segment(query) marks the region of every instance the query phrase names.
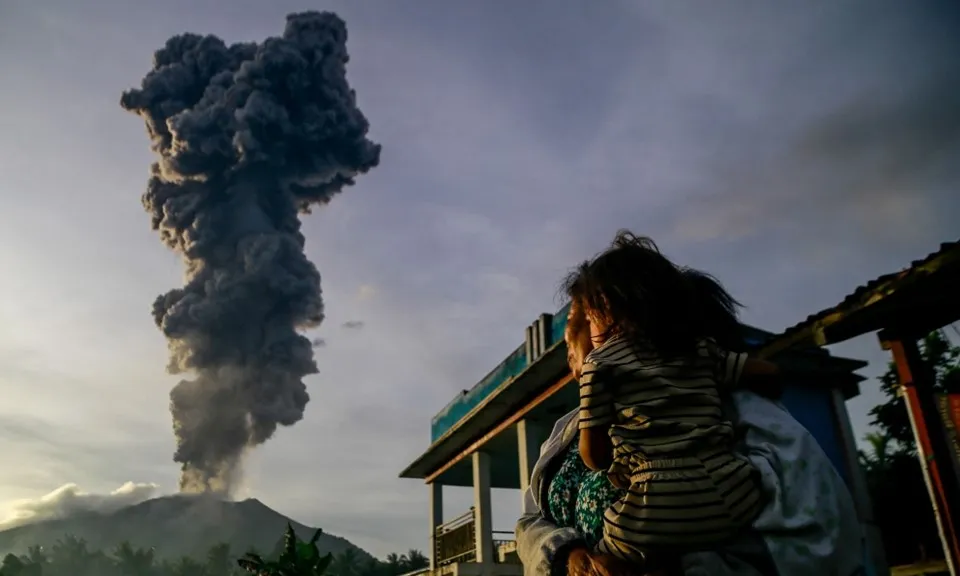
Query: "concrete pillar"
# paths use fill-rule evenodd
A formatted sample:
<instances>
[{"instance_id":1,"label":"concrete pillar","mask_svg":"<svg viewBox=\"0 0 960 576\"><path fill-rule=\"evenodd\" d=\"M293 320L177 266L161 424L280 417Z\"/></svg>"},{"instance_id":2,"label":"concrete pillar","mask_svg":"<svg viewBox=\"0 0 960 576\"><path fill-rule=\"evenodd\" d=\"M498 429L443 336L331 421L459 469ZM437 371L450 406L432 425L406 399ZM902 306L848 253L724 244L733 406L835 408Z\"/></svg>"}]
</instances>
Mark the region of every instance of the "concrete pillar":
<instances>
[{"instance_id":1,"label":"concrete pillar","mask_svg":"<svg viewBox=\"0 0 960 576\"><path fill-rule=\"evenodd\" d=\"M539 457L540 447L546 437L545 428L526 419L522 419L516 424L516 429L518 441L520 485L521 492L525 491L529 485L533 469Z\"/></svg>"},{"instance_id":2,"label":"concrete pillar","mask_svg":"<svg viewBox=\"0 0 960 576\"><path fill-rule=\"evenodd\" d=\"M491 493L491 466L490 455L481 451L477 451L472 454L475 523L476 562L481 563L494 563Z\"/></svg>"},{"instance_id":3,"label":"concrete pillar","mask_svg":"<svg viewBox=\"0 0 960 576\"><path fill-rule=\"evenodd\" d=\"M833 388L831 394L833 415L841 438L847 476L850 480L849 489L853 498L859 519L864 531L869 560L873 566L873 572L877 576L886 576L890 574L883 548L881 534L873 515L873 510L865 475L859 460L856 441L847 410L843 393L840 388Z\"/></svg>"},{"instance_id":4,"label":"concrete pillar","mask_svg":"<svg viewBox=\"0 0 960 576\"><path fill-rule=\"evenodd\" d=\"M430 490L430 550L429 554L431 571L436 569L438 560L437 555L437 531L442 524L443 520L442 485L435 482L428 485Z\"/></svg>"},{"instance_id":5,"label":"concrete pillar","mask_svg":"<svg viewBox=\"0 0 960 576\"><path fill-rule=\"evenodd\" d=\"M538 356L543 354L551 346L552 328L552 323L553 315L545 313L540 315L537 322L538 341L540 348Z\"/></svg>"},{"instance_id":6,"label":"concrete pillar","mask_svg":"<svg viewBox=\"0 0 960 576\"><path fill-rule=\"evenodd\" d=\"M526 328L525 335L525 342L526 360L528 365L533 363L536 359L535 342L535 335L534 326L532 324Z\"/></svg>"}]
</instances>

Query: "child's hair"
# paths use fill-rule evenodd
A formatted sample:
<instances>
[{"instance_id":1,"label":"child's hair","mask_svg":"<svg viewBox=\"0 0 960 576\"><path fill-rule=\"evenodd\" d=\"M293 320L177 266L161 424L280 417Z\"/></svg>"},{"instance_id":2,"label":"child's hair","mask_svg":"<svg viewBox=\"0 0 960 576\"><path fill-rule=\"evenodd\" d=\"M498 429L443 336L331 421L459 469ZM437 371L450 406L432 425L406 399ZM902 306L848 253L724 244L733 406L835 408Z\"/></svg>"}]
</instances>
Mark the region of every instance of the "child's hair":
<instances>
[{"instance_id":1,"label":"child's hair","mask_svg":"<svg viewBox=\"0 0 960 576\"><path fill-rule=\"evenodd\" d=\"M738 310L742 305L727 292L716 278L702 271L684 266L682 272L686 277L694 294L694 298L699 302L700 336L712 338L722 347L727 350L738 352L746 351L746 344L742 326L738 318Z\"/></svg>"},{"instance_id":2,"label":"child's hair","mask_svg":"<svg viewBox=\"0 0 960 576\"><path fill-rule=\"evenodd\" d=\"M708 337L716 339L723 346L738 346L740 328L735 314L739 303L711 276L693 269L681 269L660 253L655 243L650 238L637 236L628 231L619 231L610 248L590 261L584 262L566 278L562 288L573 303L608 325L609 329L605 337L620 333L628 338L647 342L664 357L678 357L694 353L699 340Z\"/></svg>"}]
</instances>

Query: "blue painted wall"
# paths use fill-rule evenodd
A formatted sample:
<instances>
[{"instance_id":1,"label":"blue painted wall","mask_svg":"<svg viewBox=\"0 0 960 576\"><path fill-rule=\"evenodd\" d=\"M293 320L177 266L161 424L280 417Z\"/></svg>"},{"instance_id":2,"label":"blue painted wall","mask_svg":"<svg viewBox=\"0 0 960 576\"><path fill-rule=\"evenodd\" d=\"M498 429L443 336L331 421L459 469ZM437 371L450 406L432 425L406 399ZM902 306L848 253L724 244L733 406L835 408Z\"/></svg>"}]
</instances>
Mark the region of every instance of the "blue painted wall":
<instances>
[{"instance_id":1,"label":"blue painted wall","mask_svg":"<svg viewBox=\"0 0 960 576\"><path fill-rule=\"evenodd\" d=\"M794 417L806 428L810 431L849 487L851 486L849 472L846 466L842 444L842 436L835 421L832 410L831 390L822 388L794 386L787 386L784 391L783 403Z\"/></svg>"}]
</instances>

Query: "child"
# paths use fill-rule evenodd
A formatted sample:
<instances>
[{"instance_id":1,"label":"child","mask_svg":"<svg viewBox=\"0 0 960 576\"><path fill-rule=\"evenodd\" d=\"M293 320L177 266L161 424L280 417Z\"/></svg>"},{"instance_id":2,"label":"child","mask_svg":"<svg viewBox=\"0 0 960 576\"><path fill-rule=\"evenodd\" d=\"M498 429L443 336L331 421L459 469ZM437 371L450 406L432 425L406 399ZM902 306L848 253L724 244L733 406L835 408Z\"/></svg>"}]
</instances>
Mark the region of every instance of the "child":
<instances>
[{"instance_id":1,"label":"child","mask_svg":"<svg viewBox=\"0 0 960 576\"><path fill-rule=\"evenodd\" d=\"M679 269L659 253L652 241L621 231L608 251L582 266L568 278L565 288L571 300L571 319L582 311L594 347L585 357L580 372L580 453L585 465L594 470L606 469L611 483L628 491L604 513L603 536L597 550L650 569L652 560L718 544L752 522L762 505L758 475L749 463L732 452L733 428L722 417L719 390L737 384L742 375L755 373L759 377L775 372L775 366L721 348L713 337L717 329L717 306L735 320L734 301L711 277ZM576 342L576 327L571 327L568 336Z\"/></svg>"}]
</instances>

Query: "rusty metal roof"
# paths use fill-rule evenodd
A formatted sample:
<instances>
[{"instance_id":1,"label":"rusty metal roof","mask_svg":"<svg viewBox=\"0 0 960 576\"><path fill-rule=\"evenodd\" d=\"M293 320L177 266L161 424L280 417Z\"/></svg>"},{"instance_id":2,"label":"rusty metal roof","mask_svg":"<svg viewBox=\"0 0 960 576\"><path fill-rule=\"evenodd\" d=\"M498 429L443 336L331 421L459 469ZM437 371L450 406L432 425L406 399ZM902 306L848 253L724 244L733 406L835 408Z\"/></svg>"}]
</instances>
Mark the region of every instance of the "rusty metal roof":
<instances>
[{"instance_id":1,"label":"rusty metal roof","mask_svg":"<svg viewBox=\"0 0 960 576\"><path fill-rule=\"evenodd\" d=\"M960 240L941 244L940 249L921 259L912 262L909 267L897 272L883 275L858 287L838 304L809 316L804 320L786 329L780 334L772 339L764 349L764 356L798 345L808 345L821 346L848 339L844 338L837 340L829 338L826 333L827 329L840 323L854 313L861 312L884 301L888 301L895 293L929 279L937 273L950 269L954 282L960 271Z\"/></svg>"}]
</instances>

